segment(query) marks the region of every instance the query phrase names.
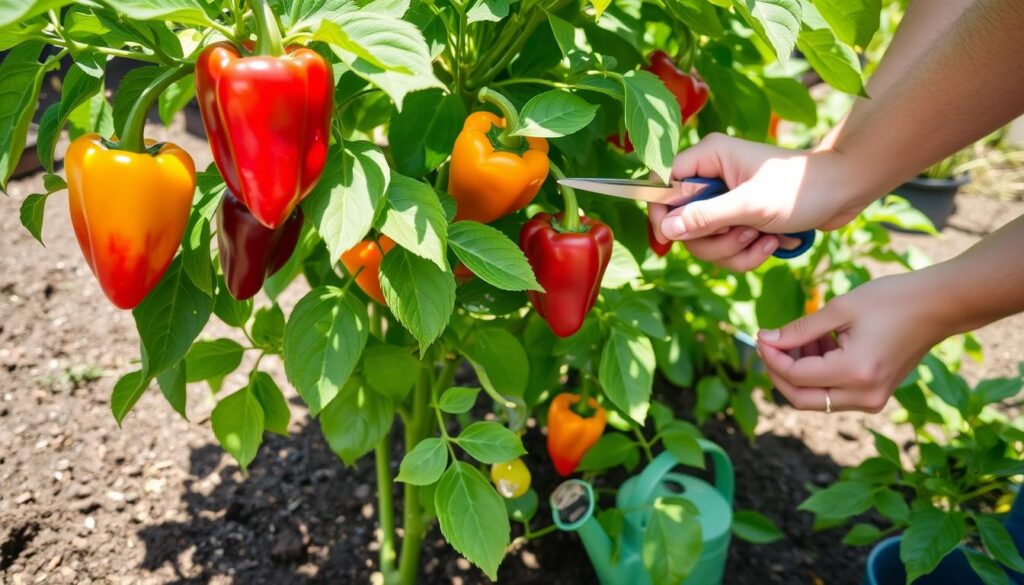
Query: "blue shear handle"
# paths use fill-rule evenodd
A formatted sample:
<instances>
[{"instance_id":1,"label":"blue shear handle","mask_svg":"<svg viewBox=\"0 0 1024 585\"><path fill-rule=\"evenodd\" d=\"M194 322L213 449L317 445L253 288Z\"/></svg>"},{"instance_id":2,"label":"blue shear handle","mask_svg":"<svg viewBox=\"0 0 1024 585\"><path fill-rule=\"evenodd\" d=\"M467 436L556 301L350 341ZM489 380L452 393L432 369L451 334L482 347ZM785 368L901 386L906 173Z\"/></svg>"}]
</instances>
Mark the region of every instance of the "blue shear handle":
<instances>
[{"instance_id":1,"label":"blue shear handle","mask_svg":"<svg viewBox=\"0 0 1024 585\"><path fill-rule=\"evenodd\" d=\"M799 244L794 248L788 249L778 248L773 255L781 259L790 259L800 256L811 248L816 238L816 230L808 230L800 232L784 234L785 236L799 240ZM707 185L696 197L686 203L692 203L698 201L711 199L729 191L727 185L719 179L695 177L683 180L683 182ZM681 207L681 206L670 206L670 209Z\"/></svg>"}]
</instances>

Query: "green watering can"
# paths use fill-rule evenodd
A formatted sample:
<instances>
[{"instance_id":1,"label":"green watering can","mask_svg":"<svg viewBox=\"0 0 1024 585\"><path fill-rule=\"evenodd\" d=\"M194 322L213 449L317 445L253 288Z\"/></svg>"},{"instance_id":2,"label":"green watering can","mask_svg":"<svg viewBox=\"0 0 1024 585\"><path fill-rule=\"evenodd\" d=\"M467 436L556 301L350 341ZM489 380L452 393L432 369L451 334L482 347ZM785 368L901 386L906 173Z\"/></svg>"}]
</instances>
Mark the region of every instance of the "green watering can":
<instances>
[{"instance_id":1,"label":"green watering can","mask_svg":"<svg viewBox=\"0 0 1024 585\"><path fill-rule=\"evenodd\" d=\"M616 507L625 512L625 523L620 540L618 562L612 563L613 542L594 516L595 501L591 484L572 478L559 485L550 497L554 523L561 530L578 532L602 585L651 585L651 579L642 561L643 535L652 506L658 497L678 496L687 499L698 508L703 542L701 557L693 571L683 583L687 585L719 585L722 581L731 533L734 475L732 463L724 451L712 442L699 440L701 448L713 461L715 473L714 487L699 478L672 471L682 464L667 450L658 456L640 473L624 482L617 495Z\"/></svg>"}]
</instances>

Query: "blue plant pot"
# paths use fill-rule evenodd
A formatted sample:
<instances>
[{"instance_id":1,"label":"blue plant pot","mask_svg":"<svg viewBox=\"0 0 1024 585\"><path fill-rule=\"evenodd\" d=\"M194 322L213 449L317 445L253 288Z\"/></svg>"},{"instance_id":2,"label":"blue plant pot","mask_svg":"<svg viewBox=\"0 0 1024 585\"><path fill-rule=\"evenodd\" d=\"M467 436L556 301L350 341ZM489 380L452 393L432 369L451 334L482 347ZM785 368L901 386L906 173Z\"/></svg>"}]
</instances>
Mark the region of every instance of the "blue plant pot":
<instances>
[{"instance_id":1,"label":"blue plant pot","mask_svg":"<svg viewBox=\"0 0 1024 585\"><path fill-rule=\"evenodd\" d=\"M899 552L901 536L893 536L877 544L872 550L868 558L863 585L906 585L906 573ZM984 585L971 568L961 548L958 548L944 558L933 572L914 581L914 585Z\"/></svg>"}]
</instances>

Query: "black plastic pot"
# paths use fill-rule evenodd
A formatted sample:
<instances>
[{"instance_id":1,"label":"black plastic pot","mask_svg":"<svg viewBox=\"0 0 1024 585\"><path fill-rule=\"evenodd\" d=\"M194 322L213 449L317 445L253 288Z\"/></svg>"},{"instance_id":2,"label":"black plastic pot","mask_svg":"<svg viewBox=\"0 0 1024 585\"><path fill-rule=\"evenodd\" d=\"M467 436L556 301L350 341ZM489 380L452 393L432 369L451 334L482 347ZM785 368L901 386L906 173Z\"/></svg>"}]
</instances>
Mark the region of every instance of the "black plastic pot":
<instances>
[{"instance_id":1,"label":"black plastic pot","mask_svg":"<svg viewBox=\"0 0 1024 585\"><path fill-rule=\"evenodd\" d=\"M938 231L946 226L949 217L955 210L955 197L961 187L969 182L969 175L965 174L952 179L936 179L917 177L906 182L894 190L894 194L901 196L908 200L912 206L922 212L933 224Z\"/></svg>"}]
</instances>

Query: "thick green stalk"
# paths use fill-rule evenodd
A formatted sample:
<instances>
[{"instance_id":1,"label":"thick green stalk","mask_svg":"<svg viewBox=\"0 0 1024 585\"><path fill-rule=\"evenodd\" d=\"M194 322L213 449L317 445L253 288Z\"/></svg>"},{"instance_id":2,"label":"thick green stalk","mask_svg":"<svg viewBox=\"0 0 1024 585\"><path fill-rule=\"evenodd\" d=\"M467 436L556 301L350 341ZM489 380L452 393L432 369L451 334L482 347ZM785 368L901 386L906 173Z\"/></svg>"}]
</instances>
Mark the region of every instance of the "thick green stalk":
<instances>
[{"instance_id":1,"label":"thick green stalk","mask_svg":"<svg viewBox=\"0 0 1024 585\"><path fill-rule=\"evenodd\" d=\"M420 560L421 548L425 530L423 514L419 500L419 486L405 484L403 498L403 526L404 532L399 561L399 582L403 585L413 585L416 581ZM427 419L430 387L434 363L424 356L412 399L412 415L407 421L405 432L405 452L410 452L423 437Z\"/></svg>"},{"instance_id":2,"label":"thick green stalk","mask_svg":"<svg viewBox=\"0 0 1024 585\"><path fill-rule=\"evenodd\" d=\"M494 90L484 87L479 90L478 95L479 101L492 104L497 107L502 114L505 120L505 125L501 133L501 140L503 145L508 148L513 149L518 148L523 142L522 138L511 134L518 124L519 114L515 107L506 97Z\"/></svg>"},{"instance_id":3,"label":"thick green stalk","mask_svg":"<svg viewBox=\"0 0 1024 585\"><path fill-rule=\"evenodd\" d=\"M564 210L561 225L564 231L571 232L576 232L581 231L580 217L578 204L575 192L572 188L559 184L559 190L563 197L564 203ZM566 179L565 175L555 163L549 160L549 166L551 174L557 179Z\"/></svg>"},{"instance_id":4,"label":"thick green stalk","mask_svg":"<svg viewBox=\"0 0 1024 585\"><path fill-rule=\"evenodd\" d=\"M394 578L396 556L395 541L394 510L392 488L393 484L390 471L390 432L380 440L375 449L376 474L378 489L379 522L381 531L380 552L380 569L384 577L385 583L392 583Z\"/></svg>"},{"instance_id":5,"label":"thick green stalk","mask_svg":"<svg viewBox=\"0 0 1024 585\"><path fill-rule=\"evenodd\" d=\"M267 4L267 0L252 0L251 4L256 18L257 30L257 42L256 51L258 55L280 56L284 54L284 49L280 31L275 18Z\"/></svg>"},{"instance_id":6,"label":"thick green stalk","mask_svg":"<svg viewBox=\"0 0 1024 585\"><path fill-rule=\"evenodd\" d=\"M129 112L124 131L121 137L120 148L128 151L141 153L145 151L144 132L145 123L148 112L153 103L170 85L194 71L194 64L187 64L167 71L155 80L138 98Z\"/></svg>"}]
</instances>

